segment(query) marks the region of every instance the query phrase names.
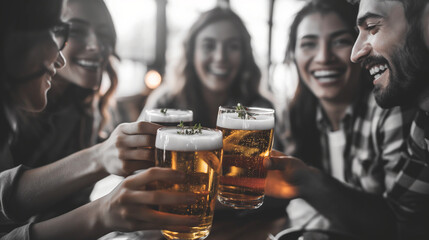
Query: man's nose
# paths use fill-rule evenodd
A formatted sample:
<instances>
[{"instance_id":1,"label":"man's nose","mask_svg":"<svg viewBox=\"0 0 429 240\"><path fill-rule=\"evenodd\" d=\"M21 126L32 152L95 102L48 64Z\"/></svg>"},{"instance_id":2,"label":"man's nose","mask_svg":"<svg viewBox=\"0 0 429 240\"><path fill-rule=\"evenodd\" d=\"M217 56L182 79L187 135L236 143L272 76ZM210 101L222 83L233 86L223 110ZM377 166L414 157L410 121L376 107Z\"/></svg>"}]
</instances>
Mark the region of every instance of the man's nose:
<instances>
[{"instance_id":1,"label":"man's nose","mask_svg":"<svg viewBox=\"0 0 429 240\"><path fill-rule=\"evenodd\" d=\"M353 47L351 57L351 61L355 63L361 62L364 58L368 56L372 49L371 45L368 43L363 43L363 40L358 37Z\"/></svg>"}]
</instances>

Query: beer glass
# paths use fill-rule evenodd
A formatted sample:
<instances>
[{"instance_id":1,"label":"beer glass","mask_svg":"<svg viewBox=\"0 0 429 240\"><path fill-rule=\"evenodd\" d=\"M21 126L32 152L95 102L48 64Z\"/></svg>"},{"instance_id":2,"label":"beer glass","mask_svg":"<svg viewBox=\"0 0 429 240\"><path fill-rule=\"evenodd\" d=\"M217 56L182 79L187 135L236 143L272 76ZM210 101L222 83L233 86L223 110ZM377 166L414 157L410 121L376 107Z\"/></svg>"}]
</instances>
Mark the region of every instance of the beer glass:
<instances>
[{"instance_id":1,"label":"beer glass","mask_svg":"<svg viewBox=\"0 0 429 240\"><path fill-rule=\"evenodd\" d=\"M156 144L156 166L169 168L180 171L185 173L186 177L184 183L167 185L159 183L159 189L165 189L176 192L191 192L197 194L197 203L192 205L163 205L159 207L159 211L177 214L198 216L200 220L198 225L190 227L179 232L166 229L162 230L162 234L168 239L203 239L208 236L211 228L213 217L216 195L217 197L219 182L219 177L221 169L222 153L222 135L221 131L214 129L202 128L200 132L189 134L180 131L181 128L173 127L163 127L157 130Z\"/></svg>"},{"instance_id":2,"label":"beer glass","mask_svg":"<svg viewBox=\"0 0 429 240\"><path fill-rule=\"evenodd\" d=\"M217 129L221 130L223 134L223 148L224 154L222 164L222 175L220 178L220 183L218 199L224 205L237 209L254 209L258 208L263 204L266 170L263 166L264 159L269 157L272 147L275 118L274 117L274 110L265 108L247 108L240 110L230 107L224 107L220 106L217 119Z\"/></svg>"},{"instance_id":3,"label":"beer glass","mask_svg":"<svg viewBox=\"0 0 429 240\"><path fill-rule=\"evenodd\" d=\"M161 108L159 109L148 109L144 110L142 116L138 119L148 122L156 123L165 126L176 126L182 121L185 123L183 124L189 126L192 124L193 118L193 112L190 110L171 109L167 108Z\"/></svg>"}]
</instances>

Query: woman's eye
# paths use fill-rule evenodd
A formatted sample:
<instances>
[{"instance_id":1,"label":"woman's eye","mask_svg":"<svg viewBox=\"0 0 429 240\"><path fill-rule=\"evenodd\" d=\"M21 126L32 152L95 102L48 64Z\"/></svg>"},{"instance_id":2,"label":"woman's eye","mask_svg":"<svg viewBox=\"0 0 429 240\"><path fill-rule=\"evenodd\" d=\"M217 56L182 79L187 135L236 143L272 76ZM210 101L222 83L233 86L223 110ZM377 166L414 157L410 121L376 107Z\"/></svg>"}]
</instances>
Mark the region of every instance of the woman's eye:
<instances>
[{"instance_id":1,"label":"woman's eye","mask_svg":"<svg viewBox=\"0 0 429 240\"><path fill-rule=\"evenodd\" d=\"M70 36L73 37L83 37L87 36L88 32L86 29L80 28L71 28L70 31Z\"/></svg>"},{"instance_id":2,"label":"woman's eye","mask_svg":"<svg viewBox=\"0 0 429 240\"><path fill-rule=\"evenodd\" d=\"M203 43L202 46L201 46L204 51L211 51L215 49L215 44L211 43Z\"/></svg>"},{"instance_id":3,"label":"woman's eye","mask_svg":"<svg viewBox=\"0 0 429 240\"><path fill-rule=\"evenodd\" d=\"M229 43L228 45L228 49L231 50L240 50L241 48L241 44L237 42L238 43L232 42L234 43Z\"/></svg>"},{"instance_id":4,"label":"woman's eye","mask_svg":"<svg viewBox=\"0 0 429 240\"><path fill-rule=\"evenodd\" d=\"M332 46L349 46L353 45L354 42L350 39L344 38L340 39L338 39L334 40L332 44L334 45Z\"/></svg>"},{"instance_id":5,"label":"woman's eye","mask_svg":"<svg viewBox=\"0 0 429 240\"><path fill-rule=\"evenodd\" d=\"M316 47L316 43L314 42L302 42L300 45L301 48L308 49Z\"/></svg>"}]
</instances>

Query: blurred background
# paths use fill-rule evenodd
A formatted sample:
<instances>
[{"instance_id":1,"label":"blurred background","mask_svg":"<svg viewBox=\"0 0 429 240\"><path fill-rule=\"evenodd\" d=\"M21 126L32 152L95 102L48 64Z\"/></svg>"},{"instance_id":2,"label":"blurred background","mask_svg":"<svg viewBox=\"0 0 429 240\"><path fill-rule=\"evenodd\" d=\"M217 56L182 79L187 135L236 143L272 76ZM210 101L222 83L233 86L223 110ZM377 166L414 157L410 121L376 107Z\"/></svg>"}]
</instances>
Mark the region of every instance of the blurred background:
<instances>
[{"instance_id":1,"label":"blurred background","mask_svg":"<svg viewBox=\"0 0 429 240\"><path fill-rule=\"evenodd\" d=\"M191 25L200 13L218 5L229 6L243 19L252 37L252 43L255 57L263 75L262 84L263 89L271 92L278 106L285 105L287 97L294 92L296 81L288 75L293 73L282 64L290 24L297 10L301 8L305 1L301 0L166 0L106 0L107 5L113 17L118 36L117 51L122 60L117 62L117 67L120 81L116 95L119 105L131 112L133 108L137 113L143 106L147 95L161 84L166 66L177 60L181 53L184 36Z\"/></svg>"}]
</instances>

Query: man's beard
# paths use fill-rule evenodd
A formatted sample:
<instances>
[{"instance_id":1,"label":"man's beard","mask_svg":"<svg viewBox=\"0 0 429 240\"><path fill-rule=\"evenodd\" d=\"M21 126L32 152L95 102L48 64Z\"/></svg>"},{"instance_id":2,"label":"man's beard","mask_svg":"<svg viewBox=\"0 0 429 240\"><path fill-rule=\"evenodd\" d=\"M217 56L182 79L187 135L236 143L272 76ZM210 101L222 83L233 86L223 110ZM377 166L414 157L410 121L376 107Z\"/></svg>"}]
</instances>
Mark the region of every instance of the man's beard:
<instances>
[{"instance_id":1,"label":"man's beard","mask_svg":"<svg viewBox=\"0 0 429 240\"><path fill-rule=\"evenodd\" d=\"M377 85L374 88L374 92L375 98L379 106L383 108L390 108L396 106L403 106L415 104L421 91L429 86L429 52L423 42L416 36L409 36L403 49L395 48L391 57L391 65L389 69L390 73L388 86L383 89L381 86Z\"/></svg>"}]
</instances>

